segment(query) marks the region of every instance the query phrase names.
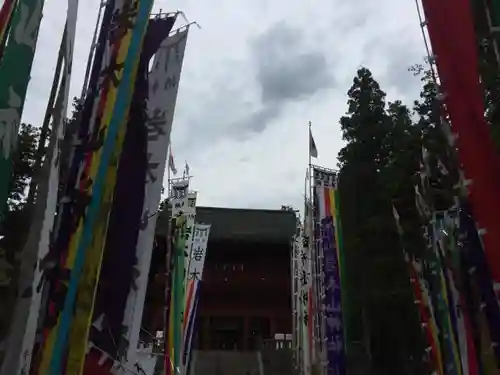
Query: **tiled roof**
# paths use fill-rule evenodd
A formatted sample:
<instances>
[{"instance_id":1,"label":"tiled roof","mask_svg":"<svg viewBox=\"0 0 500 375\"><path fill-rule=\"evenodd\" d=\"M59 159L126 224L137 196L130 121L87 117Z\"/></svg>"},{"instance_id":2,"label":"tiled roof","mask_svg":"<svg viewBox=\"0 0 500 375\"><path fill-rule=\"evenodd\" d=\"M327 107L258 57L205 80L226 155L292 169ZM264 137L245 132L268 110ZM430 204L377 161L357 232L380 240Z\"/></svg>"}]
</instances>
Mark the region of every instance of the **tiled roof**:
<instances>
[{"instance_id":1,"label":"tiled roof","mask_svg":"<svg viewBox=\"0 0 500 375\"><path fill-rule=\"evenodd\" d=\"M290 241L296 230L296 216L294 212L285 210L238 209L230 208L208 207L196 207L196 222L200 223L211 224L210 238L212 241L223 240L237 240L257 242L261 241L286 243ZM157 223L157 233L161 233L166 226L168 211L163 211Z\"/></svg>"}]
</instances>

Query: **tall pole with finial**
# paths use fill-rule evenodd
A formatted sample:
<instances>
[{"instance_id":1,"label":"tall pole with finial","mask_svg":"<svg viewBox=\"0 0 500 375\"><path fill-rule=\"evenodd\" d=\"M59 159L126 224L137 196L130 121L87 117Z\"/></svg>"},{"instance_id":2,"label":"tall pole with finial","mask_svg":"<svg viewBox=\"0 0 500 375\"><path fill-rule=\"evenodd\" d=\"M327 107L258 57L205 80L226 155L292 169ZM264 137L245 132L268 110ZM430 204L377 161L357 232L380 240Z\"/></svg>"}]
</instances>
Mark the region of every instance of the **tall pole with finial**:
<instances>
[{"instance_id":1,"label":"tall pole with finial","mask_svg":"<svg viewBox=\"0 0 500 375\"><path fill-rule=\"evenodd\" d=\"M312 161L312 158L317 156L317 152L314 140L312 134L312 122L308 121L308 157L309 179L309 199L307 203L309 207L309 216L307 224L309 227L309 250L311 266L311 290L312 304L310 304L311 310L309 313L312 314L312 318L309 322L312 326L310 331L312 336L310 349L311 353L311 367L316 362L316 358L318 347L317 327L318 317L316 314L318 303L317 298L318 294L317 281L318 276L317 271L315 244L314 225L315 210L313 198L313 187L314 173Z\"/></svg>"},{"instance_id":2,"label":"tall pole with finial","mask_svg":"<svg viewBox=\"0 0 500 375\"><path fill-rule=\"evenodd\" d=\"M312 160L311 144L312 130L312 123L310 120L308 123L308 128L309 132L308 137L308 160L309 172L309 176L311 176Z\"/></svg>"}]
</instances>

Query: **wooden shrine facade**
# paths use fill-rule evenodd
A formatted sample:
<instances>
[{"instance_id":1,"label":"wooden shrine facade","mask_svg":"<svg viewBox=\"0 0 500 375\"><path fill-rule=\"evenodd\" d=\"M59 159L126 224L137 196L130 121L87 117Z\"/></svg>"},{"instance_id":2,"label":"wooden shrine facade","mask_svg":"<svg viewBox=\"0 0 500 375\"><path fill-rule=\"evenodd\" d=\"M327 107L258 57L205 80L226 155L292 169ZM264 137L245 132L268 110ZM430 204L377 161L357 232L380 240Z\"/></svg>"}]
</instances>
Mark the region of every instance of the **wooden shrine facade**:
<instances>
[{"instance_id":1,"label":"wooden shrine facade","mask_svg":"<svg viewBox=\"0 0 500 375\"><path fill-rule=\"evenodd\" d=\"M292 332L291 287L291 241L295 232L296 220L294 212L283 210L232 209L205 207L197 207L196 222L212 225L209 239L201 289L194 344L194 349L205 350L254 350L260 346L263 340L274 338L275 334L286 334ZM161 275L161 254L154 254L143 324L150 333L161 329L163 320L163 281ZM166 218L161 217L157 226L157 238L161 238Z\"/></svg>"}]
</instances>

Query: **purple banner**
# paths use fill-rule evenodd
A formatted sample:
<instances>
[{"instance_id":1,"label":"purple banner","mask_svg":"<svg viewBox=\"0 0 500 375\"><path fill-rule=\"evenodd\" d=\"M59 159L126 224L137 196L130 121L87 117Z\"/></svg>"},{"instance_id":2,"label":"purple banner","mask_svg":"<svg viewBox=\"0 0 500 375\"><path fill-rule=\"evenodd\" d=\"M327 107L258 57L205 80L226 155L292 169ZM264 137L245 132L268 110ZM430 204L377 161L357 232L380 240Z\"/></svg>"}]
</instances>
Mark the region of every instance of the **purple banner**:
<instances>
[{"instance_id":1,"label":"purple banner","mask_svg":"<svg viewBox=\"0 0 500 375\"><path fill-rule=\"evenodd\" d=\"M323 302L324 306L325 331L324 334L326 339L325 346L326 354L328 362L327 371L328 375L346 375L346 366L342 314L339 266L336 245L334 224L332 216L327 216L321 219L321 248L323 252L324 260L324 281L324 298Z\"/></svg>"}]
</instances>

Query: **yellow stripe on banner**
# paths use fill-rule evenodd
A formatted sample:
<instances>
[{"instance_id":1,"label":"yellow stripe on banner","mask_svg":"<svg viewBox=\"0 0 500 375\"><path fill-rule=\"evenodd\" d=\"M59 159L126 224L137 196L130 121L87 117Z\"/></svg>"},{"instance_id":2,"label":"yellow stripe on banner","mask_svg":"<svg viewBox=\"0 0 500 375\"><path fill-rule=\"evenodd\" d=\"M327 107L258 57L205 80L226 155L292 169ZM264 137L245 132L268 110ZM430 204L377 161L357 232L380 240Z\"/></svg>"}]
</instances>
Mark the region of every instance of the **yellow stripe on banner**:
<instances>
[{"instance_id":1,"label":"yellow stripe on banner","mask_svg":"<svg viewBox=\"0 0 500 375\"><path fill-rule=\"evenodd\" d=\"M90 324L85 323L90 321L92 317L94 294L90 287L89 276L93 275L95 279L100 269L100 264L96 265L102 258L96 258L96 251L101 245L101 251L103 240L99 243L95 243L95 239L105 236L105 233L99 233L94 237L93 244L89 250L82 272L82 278L78 292L76 306L76 312L71 329L68 344L70 349L68 357L68 369L65 375L76 375L80 374L83 367L83 361L78 358L84 356L87 347L88 331ZM60 321L59 315L56 326L50 332L43 350L42 359L40 366L40 375L48 375L48 370ZM66 268L72 269L75 261L77 248L82 235L83 230L84 220L80 220L77 230L71 237L66 264ZM108 127L113 111L114 104L116 100L117 91L112 85L107 93L106 104L100 126L105 129L105 138L107 135ZM89 176L94 180L97 172L102 152L102 148L94 152L89 170ZM131 38L130 30L122 40L118 55L117 61L124 61ZM101 212L99 218L96 222L96 229L102 225L104 219L100 216L105 212ZM117 76L121 78L122 71L117 71ZM104 186L109 187L108 176L106 176L107 184ZM88 318L83 320L82 312ZM89 259L94 260L87 265ZM97 279L93 282L97 283Z\"/></svg>"},{"instance_id":2,"label":"yellow stripe on banner","mask_svg":"<svg viewBox=\"0 0 500 375\"><path fill-rule=\"evenodd\" d=\"M79 285L75 313L69 339L69 350L66 371L66 375L80 375L84 367L89 332L92 322L94 305L105 245L110 213L113 201L114 190L116 183L119 161L127 128L128 112L118 132L115 146L106 175L99 215L94 227L92 243L87 253L83 267L81 280ZM111 85L108 92L105 107L99 128L106 128L106 132L112 117L118 89ZM123 62L127 55L132 35L131 28L122 39L117 58L117 62ZM90 175L94 178L99 167L101 152L99 151L98 157L94 158L90 168ZM134 84L136 75L133 75L130 85ZM119 80L122 76L122 71L117 76ZM137 58L136 65L140 62Z\"/></svg>"},{"instance_id":3,"label":"yellow stripe on banner","mask_svg":"<svg viewBox=\"0 0 500 375\"><path fill-rule=\"evenodd\" d=\"M334 189L332 188L328 188L328 197L330 204L328 208L328 212L335 221L335 204Z\"/></svg>"},{"instance_id":4,"label":"yellow stripe on banner","mask_svg":"<svg viewBox=\"0 0 500 375\"><path fill-rule=\"evenodd\" d=\"M421 287L422 302L426 307L429 311L428 326L429 324L431 332L437 350L436 357L438 369L440 374L443 374L444 369L442 359L442 355L441 344L439 340L438 332L438 328L434 316L434 314L431 309L431 301L430 301L426 290L424 291ZM420 283L420 279L418 282Z\"/></svg>"},{"instance_id":5,"label":"yellow stripe on banner","mask_svg":"<svg viewBox=\"0 0 500 375\"><path fill-rule=\"evenodd\" d=\"M60 321L60 316L58 316L56 325L51 329L47 336L43 349L42 356L39 368L39 375L48 375L48 371L50 363L52 353L53 353L56 336ZM80 238L82 230L81 226L79 226L74 234L71 238L70 243L69 252L76 250L76 239ZM70 268L74 264L70 263L70 259L69 256L66 263L66 267ZM71 258L74 262L74 254ZM67 288L67 283L65 283L65 284Z\"/></svg>"},{"instance_id":6,"label":"yellow stripe on banner","mask_svg":"<svg viewBox=\"0 0 500 375\"><path fill-rule=\"evenodd\" d=\"M451 341L453 357L458 375L462 375L462 368L457 343L455 339L455 334L453 330L453 324L451 318L449 314L447 314L447 322L449 326L450 332L451 337L447 339ZM448 310L450 307L447 290L446 286L446 282L442 270L439 276L441 287L441 294Z\"/></svg>"},{"instance_id":7,"label":"yellow stripe on banner","mask_svg":"<svg viewBox=\"0 0 500 375\"><path fill-rule=\"evenodd\" d=\"M336 205L335 196L336 192L334 188L329 188L328 191L330 205L329 210L329 212L332 217L333 222L334 224L334 228L335 240L337 257L339 278L341 278L341 274L342 270L340 264L340 249L337 232L337 219L336 210L337 212Z\"/></svg>"},{"instance_id":8,"label":"yellow stripe on banner","mask_svg":"<svg viewBox=\"0 0 500 375\"><path fill-rule=\"evenodd\" d=\"M328 190L330 205L330 214L332 217L335 228L335 233L336 234L337 223L337 211L335 198L335 194L336 192L334 188L329 188ZM339 248L338 237L335 235L335 239L337 252L337 257L339 257Z\"/></svg>"},{"instance_id":9,"label":"yellow stripe on banner","mask_svg":"<svg viewBox=\"0 0 500 375\"><path fill-rule=\"evenodd\" d=\"M185 300L183 318L183 334L184 338L186 336L189 324L189 314L192 303L194 300L194 280L189 280L188 278L185 296Z\"/></svg>"},{"instance_id":10,"label":"yellow stripe on banner","mask_svg":"<svg viewBox=\"0 0 500 375\"><path fill-rule=\"evenodd\" d=\"M39 367L39 375L48 375L48 372L51 358L54 348L56 338L60 323L60 314L57 318L56 325L50 330L43 346L41 359ZM78 242L81 237L83 229L83 221L81 218L76 230L71 236L69 243L67 256L66 260L65 267L70 270L72 269L74 264ZM68 285L67 282L64 282L66 289Z\"/></svg>"}]
</instances>

